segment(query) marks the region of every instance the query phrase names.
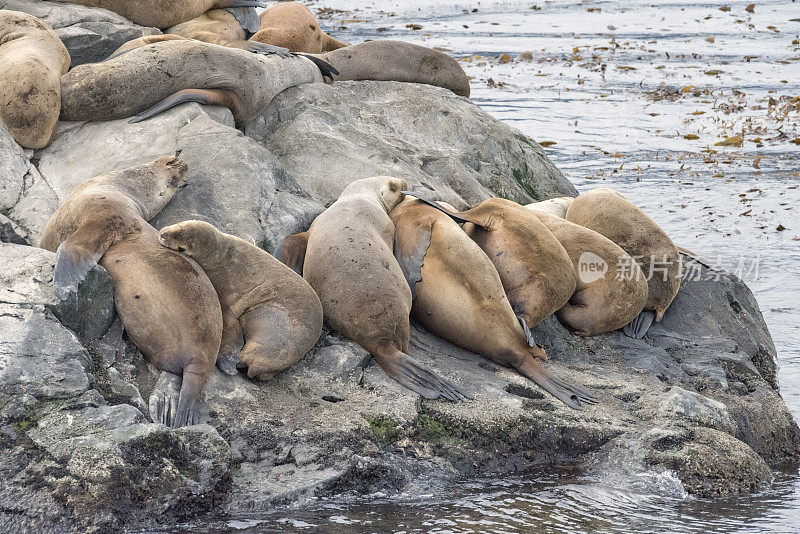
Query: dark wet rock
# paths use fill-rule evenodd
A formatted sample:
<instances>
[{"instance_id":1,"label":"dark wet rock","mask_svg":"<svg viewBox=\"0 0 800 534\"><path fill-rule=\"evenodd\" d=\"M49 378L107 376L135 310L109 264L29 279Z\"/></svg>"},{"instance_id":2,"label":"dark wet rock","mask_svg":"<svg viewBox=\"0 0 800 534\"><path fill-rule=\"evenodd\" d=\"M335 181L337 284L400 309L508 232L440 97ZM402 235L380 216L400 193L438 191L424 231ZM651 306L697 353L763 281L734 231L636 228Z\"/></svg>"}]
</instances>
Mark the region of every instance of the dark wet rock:
<instances>
[{"instance_id":1,"label":"dark wet rock","mask_svg":"<svg viewBox=\"0 0 800 534\"><path fill-rule=\"evenodd\" d=\"M639 342L616 332L586 340L572 335L551 317L533 330L550 355L549 369L558 377L590 390L601 402L581 411L571 410L518 374L443 341L412 324L411 355L472 394L476 400L459 404L421 399L387 377L365 350L328 330L305 358L266 384L215 372L204 392L203 419L210 425L175 431L149 423L145 404L160 374L127 338L118 319L108 327L109 286L100 271L90 284L97 292L82 327L65 320L51 294L52 253L5 243L0 249L11 291L0 289L0 475L10 482L0 489L0 530L115 530L171 522L190 514L249 513L311 498L370 493L429 492L462 475L520 473L564 462L581 462L614 485L652 479L668 494L687 491L700 496L747 494L770 482L770 469L798 465L800 434L776 387L776 352L751 291L741 282L699 266L699 279L687 281L662 322ZM494 120L467 101L435 88L410 84L361 82L298 87L281 93L243 135L227 110L186 104L147 122L62 123L54 145L33 154L0 142L0 185L6 186L2 213L30 243L37 243L50 216L76 186L91 176L177 153L189 163L188 184L153 222L157 228L189 218L201 218L271 251L284 235L304 230L349 181L378 173L407 177L413 186L432 187L454 204L465 207L498 192L524 202L575 192L532 140ZM81 332L83 343L65 324Z\"/></svg>"},{"instance_id":2,"label":"dark wet rock","mask_svg":"<svg viewBox=\"0 0 800 534\"><path fill-rule=\"evenodd\" d=\"M87 7L75 4L53 2L34 0L0 0L0 9L5 9L26 12L39 18L51 25L70 53L73 67L81 64L102 61L127 41L148 35L160 34L161 30L136 25L120 15L104 9Z\"/></svg>"}]
</instances>

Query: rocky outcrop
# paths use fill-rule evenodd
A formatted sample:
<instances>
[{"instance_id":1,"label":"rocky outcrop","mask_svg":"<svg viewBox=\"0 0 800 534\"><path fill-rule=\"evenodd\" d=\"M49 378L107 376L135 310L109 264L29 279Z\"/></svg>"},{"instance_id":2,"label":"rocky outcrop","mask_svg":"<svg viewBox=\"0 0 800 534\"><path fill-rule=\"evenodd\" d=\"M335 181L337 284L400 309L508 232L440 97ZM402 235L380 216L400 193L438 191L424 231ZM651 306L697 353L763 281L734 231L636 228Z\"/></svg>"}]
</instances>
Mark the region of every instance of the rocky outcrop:
<instances>
[{"instance_id":1,"label":"rocky outcrop","mask_svg":"<svg viewBox=\"0 0 800 534\"><path fill-rule=\"evenodd\" d=\"M535 329L535 336L549 350L552 373L592 391L601 403L573 412L518 374L451 345L412 325L411 355L476 396L474 401L457 404L422 399L387 378L362 348L327 330L312 353L266 384L216 372L205 390L204 425L175 431L147 422L146 401L159 374L127 339L118 320L111 321L109 280L99 268L73 303L59 304L51 293L53 254L26 246L2 244L0 263L13 266L2 282L10 287L0 294L0 472L7 482L0 490L0 527L63 531L171 522L189 514L250 513L313 496L353 493L426 491L461 475L518 472L544 464L585 459L591 470L619 473L672 472L689 492L703 496L749 493L770 482L772 468L798 464L800 433L777 391L775 349L752 294L740 280L698 266L699 280L687 281L662 322L640 341L614 333L583 340L570 334L552 317ZM185 105L140 125L119 121L61 124L57 140L48 148L35 153L20 151L0 130L2 213L17 239L36 245L49 216L77 184L94 175L177 153L189 163L188 184L152 223L158 227L197 217L271 250L283 235L305 229L351 180L377 174L404 176L416 187L430 187L461 208L498 193L525 203L575 191L534 141L491 118L469 102L438 88L386 82L352 82L292 88L279 95L243 135L226 109Z\"/></svg>"}]
</instances>

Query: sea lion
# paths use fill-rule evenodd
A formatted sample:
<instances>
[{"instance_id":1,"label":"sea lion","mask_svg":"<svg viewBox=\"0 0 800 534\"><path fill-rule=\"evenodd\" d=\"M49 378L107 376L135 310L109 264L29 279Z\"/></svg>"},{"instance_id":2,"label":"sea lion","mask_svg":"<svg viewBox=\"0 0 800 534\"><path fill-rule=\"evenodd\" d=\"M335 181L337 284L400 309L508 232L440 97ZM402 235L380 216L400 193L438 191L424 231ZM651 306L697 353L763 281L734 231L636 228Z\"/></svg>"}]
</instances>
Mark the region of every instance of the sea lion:
<instances>
[{"instance_id":1,"label":"sea lion","mask_svg":"<svg viewBox=\"0 0 800 534\"><path fill-rule=\"evenodd\" d=\"M162 30L193 19L210 10L221 8L245 8L266 7L266 0L112 0L53 0L57 2L78 4L91 7L105 8L118 14L139 25L158 28Z\"/></svg>"},{"instance_id":2,"label":"sea lion","mask_svg":"<svg viewBox=\"0 0 800 534\"><path fill-rule=\"evenodd\" d=\"M526 205L527 208L541 212L545 212L560 218L564 220L567 210L574 199L573 197L556 197L550 199Z\"/></svg>"},{"instance_id":3,"label":"sea lion","mask_svg":"<svg viewBox=\"0 0 800 534\"><path fill-rule=\"evenodd\" d=\"M251 37L252 41L269 44L286 48L293 52L320 53L331 51L347 46L322 31L313 13L304 5L298 2L279 2L272 5L260 14L260 29Z\"/></svg>"},{"instance_id":4,"label":"sea lion","mask_svg":"<svg viewBox=\"0 0 800 534\"><path fill-rule=\"evenodd\" d=\"M228 374L236 374L236 365L247 370L248 377L267 381L276 373L290 367L314 347L322 332L323 314L321 303L315 292L302 277L261 249L237 237L222 232L207 222L190 220L163 228L159 235L161 244L193 258L201 267L215 288L222 307L223 325L222 341L217 365Z\"/></svg>"},{"instance_id":5,"label":"sea lion","mask_svg":"<svg viewBox=\"0 0 800 534\"><path fill-rule=\"evenodd\" d=\"M565 208L564 203L544 201L543 205L533 204L527 206L552 233L561 244L569 255L575 270L577 283L575 292L566 304L555 313L559 321L576 334L582 336L594 336L621 328L631 322L643 309L647 300L648 290L647 282L639 267L625 251L610 240L594 231L554 215L548 210Z\"/></svg>"},{"instance_id":6,"label":"sea lion","mask_svg":"<svg viewBox=\"0 0 800 534\"><path fill-rule=\"evenodd\" d=\"M48 146L54 137L61 106L60 80L62 75L67 72L71 61L69 53L59 38L49 26L30 14L0 9L0 120L18 144L24 148L39 149Z\"/></svg>"},{"instance_id":7,"label":"sea lion","mask_svg":"<svg viewBox=\"0 0 800 534\"><path fill-rule=\"evenodd\" d=\"M492 262L452 219L440 211L418 200L407 197L390 214L395 230L394 252L414 295L412 317L430 332L456 345L486 357L501 365L513 368L571 407L579 410L581 402L596 403L592 396L550 375L538 361L544 357L544 351L538 345L528 347L526 336L505 294L501 280Z\"/></svg>"},{"instance_id":8,"label":"sea lion","mask_svg":"<svg viewBox=\"0 0 800 534\"><path fill-rule=\"evenodd\" d=\"M54 279L56 294L61 300L77 288L90 269L99 262L110 273L115 285L115 307L130 338L155 366L162 370L162 379L170 374L183 377L179 394L171 397L165 389L170 380L160 380L150 402L152 419L174 427L198 423L198 399L214 367L222 333L222 316L219 301L211 283L195 261L160 245L157 231L146 222L160 212L177 190L185 185L186 163L174 157L165 157L152 163L94 177L77 187L51 218L44 232L41 247L56 252Z\"/></svg>"},{"instance_id":9,"label":"sea lion","mask_svg":"<svg viewBox=\"0 0 800 534\"><path fill-rule=\"evenodd\" d=\"M371 41L349 46L325 53L316 56L333 66L339 72L333 76L333 81L362 80L373 80L406 82L426 84L445 88L460 96L469 97L470 93L469 79L459 63L447 54L433 49L400 41L384 40Z\"/></svg>"},{"instance_id":10,"label":"sea lion","mask_svg":"<svg viewBox=\"0 0 800 534\"><path fill-rule=\"evenodd\" d=\"M131 40L119 47L108 59L112 59L133 49L153 43L171 40L192 39L217 45L243 49L250 52L262 54L276 54L282 57L290 57L288 49L248 40L253 23L257 32L260 22L257 14L254 8L244 9L214 9L202 14L195 18L167 29L163 35L150 35Z\"/></svg>"},{"instance_id":11,"label":"sea lion","mask_svg":"<svg viewBox=\"0 0 800 534\"><path fill-rule=\"evenodd\" d=\"M535 344L530 328L563 307L574 293L577 283L572 261L564 248L542 222L529 210L514 202L499 198L487 199L475 208L461 212L455 212L444 207L431 198L428 192L406 191L411 195L444 212L458 222L465 223L463 229L487 255L496 267L509 301L525 332L530 346Z\"/></svg>"},{"instance_id":12,"label":"sea lion","mask_svg":"<svg viewBox=\"0 0 800 534\"><path fill-rule=\"evenodd\" d=\"M107 62L82 65L74 68L62 78L62 120L105 120L136 116L131 122L144 120L176 105L186 102L197 102L228 107L232 112L237 124L241 126L265 108L275 95L287 88L304 83L322 82L324 73L319 60L298 56L287 58L251 54L241 50L190 40L172 40L136 48Z\"/></svg>"},{"instance_id":13,"label":"sea lion","mask_svg":"<svg viewBox=\"0 0 800 534\"><path fill-rule=\"evenodd\" d=\"M342 335L356 342L369 351L388 375L407 388L426 398L443 397L454 402L470 396L413 360L408 354L410 329L409 316L412 305L411 291L393 254L394 226L388 214L403 198L401 191L406 185L406 180L389 177L373 177L355 181L346 187L336 202L316 218L307 232L286 237L276 250L276 257L303 276L319 296L327 323Z\"/></svg>"},{"instance_id":14,"label":"sea lion","mask_svg":"<svg viewBox=\"0 0 800 534\"><path fill-rule=\"evenodd\" d=\"M621 194L613 190L601 188L580 195L574 199L566 213L567 220L598 232L618 245L637 261L648 283L648 298L643 312L630 324L623 329L626 334L640 340L646 333L653 321L659 322L679 290L682 272L681 258L676 246L661 228L640 209L630 202Z\"/></svg>"}]
</instances>

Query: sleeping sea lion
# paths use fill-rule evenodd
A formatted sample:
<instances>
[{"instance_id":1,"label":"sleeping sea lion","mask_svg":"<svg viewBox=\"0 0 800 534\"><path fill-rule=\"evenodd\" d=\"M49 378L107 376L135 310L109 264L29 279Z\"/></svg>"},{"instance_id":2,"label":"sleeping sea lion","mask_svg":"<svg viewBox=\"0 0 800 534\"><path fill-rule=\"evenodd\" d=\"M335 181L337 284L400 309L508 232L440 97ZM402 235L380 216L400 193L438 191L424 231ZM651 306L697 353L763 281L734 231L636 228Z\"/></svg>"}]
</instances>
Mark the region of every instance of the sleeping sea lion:
<instances>
[{"instance_id":1,"label":"sleeping sea lion","mask_svg":"<svg viewBox=\"0 0 800 534\"><path fill-rule=\"evenodd\" d=\"M458 346L484 356L501 365L513 368L571 407L579 409L582 402L595 403L592 396L549 374L538 360L544 358L544 351L538 345L528 347L526 336L504 292L502 283L493 263L484 253L449 216L418 200L407 197L390 214L395 230L394 252L414 295L412 317L430 332Z\"/></svg>"},{"instance_id":2,"label":"sleeping sea lion","mask_svg":"<svg viewBox=\"0 0 800 534\"><path fill-rule=\"evenodd\" d=\"M347 46L322 31L313 13L304 5L298 2L279 2L272 5L260 14L260 29L251 37L252 41L288 48L291 52L321 53L330 51Z\"/></svg>"},{"instance_id":3,"label":"sleeping sea lion","mask_svg":"<svg viewBox=\"0 0 800 534\"><path fill-rule=\"evenodd\" d=\"M345 188L338 200L316 218L307 232L286 237L275 252L277 258L302 274L319 296L327 323L341 334L359 344L370 352L387 374L402 385L424 397L432 399L442 397L454 401L469 397L456 386L438 376L408 356L410 327L409 316L412 305L412 295L401 269L393 254L394 226L388 214L403 198L402 190L406 185L406 180L387 177L373 177L355 181Z\"/></svg>"},{"instance_id":4,"label":"sleeping sea lion","mask_svg":"<svg viewBox=\"0 0 800 534\"><path fill-rule=\"evenodd\" d=\"M139 47L104 63L85 64L74 68L62 78L62 120L105 120L136 116L131 122L141 121L184 102L197 102L228 107L232 112L238 126L242 125L265 108L275 95L287 88L304 83L323 82L324 65L320 60L297 56L285 58L252 54L241 50L190 40L173 40Z\"/></svg>"},{"instance_id":5,"label":"sleeping sea lion","mask_svg":"<svg viewBox=\"0 0 800 534\"><path fill-rule=\"evenodd\" d=\"M618 245L638 263L648 283L648 298L643 312L631 323L623 329L625 334L640 340L646 333L653 321L659 322L679 290L682 273L681 258L676 246L661 228L640 209L627 200L623 195L613 190L601 188L580 195L574 199L566 213L567 220L598 232Z\"/></svg>"},{"instance_id":6,"label":"sleeping sea lion","mask_svg":"<svg viewBox=\"0 0 800 534\"><path fill-rule=\"evenodd\" d=\"M221 8L245 8L266 7L266 0L124 0L53 0L58 2L78 4L91 7L105 8L118 14L139 25L165 29L193 19L210 10Z\"/></svg>"},{"instance_id":7,"label":"sleeping sea lion","mask_svg":"<svg viewBox=\"0 0 800 534\"><path fill-rule=\"evenodd\" d=\"M161 244L186 255L197 261L215 288L222 307L223 325L222 341L217 365L228 374L236 374L236 365L247 369L248 377L267 381L276 373L290 367L314 347L322 332L323 310L316 293L302 277L263 250L237 237L222 232L207 222L191 220L166 227L159 233Z\"/></svg>"},{"instance_id":8,"label":"sleeping sea lion","mask_svg":"<svg viewBox=\"0 0 800 534\"><path fill-rule=\"evenodd\" d=\"M527 206L555 236L567 252L575 269L577 284L575 292L569 302L555 313L560 322L580 336L594 336L621 328L631 322L643 309L647 300L648 291L647 282L639 267L625 251L610 240L594 231L551 214L548 209L564 207L559 203L545 201L544 207L534 203Z\"/></svg>"},{"instance_id":9,"label":"sleeping sea lion","mask_svg":"<svg viewBox=\"0 0 800 534\"><path fill-rule=\"evenodd\" d=\"M61 106L60 79L67 71L71 62L69 53L59 38L49 26L30 14L0 9L0 120L18 144L25 148L38 149L48 146L54 137Z\"/></svg>"},{"instance_id":10,"label":"sleeping sea lion","mask_svg":"<svg viewBox=\"0 0 800 534\"><path fill-rule=\"evenodd\" d=\"M461 212L454 212L440 205L426 193L408 190L407 194L414 196L449 215L458 222L465 223L463 229L487 255L496 267L509 301L525 332L530 346L535 344L530 329L565 305L575 291L577 282L572 262L565 249L541 221L529 210L514 202L499 198L487 199L475 208Z\"/></svg>"},{"instance_id":11,"label":"sleeping sea lion","mask_svg":"<svg viewBox=\"0 0 800 534\"><path fill-rule=\"evenodd\" d=\"M130 338L155 366L162 370L162 379L170 375L183 376L179 394L170 398L167 392L170 380L161 380L149 403L153 420L175 427L198 423L198 399L214 367L222 333L222 316L219 301L211 283L197 264L185 256L160 245L157 231L146 222L160 212L179 188L183 187L187 165L177 158L166 157L149 164L97 176L78 186L55 213L47 225L42 240L42 248L56 252L54 283L57 296L62 299L77 288L90 269L99 262L109 272L115 283L115 307Z\"/></svg>"}]
</instances>

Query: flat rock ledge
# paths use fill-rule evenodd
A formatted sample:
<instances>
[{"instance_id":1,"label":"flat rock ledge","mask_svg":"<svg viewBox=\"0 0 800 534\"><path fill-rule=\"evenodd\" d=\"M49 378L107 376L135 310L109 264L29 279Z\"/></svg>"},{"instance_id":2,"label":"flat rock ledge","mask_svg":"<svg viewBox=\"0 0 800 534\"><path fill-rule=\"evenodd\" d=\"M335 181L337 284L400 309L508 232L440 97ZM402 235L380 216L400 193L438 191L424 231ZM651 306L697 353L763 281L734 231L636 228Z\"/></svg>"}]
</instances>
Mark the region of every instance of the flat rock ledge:
<instances>
[{"instance_id":1,"label":"flat rock ledge","mask_svg":"<svg viewBox=\"0 0 800 534\"><path fill-rule=\"evenodd\" d=\"M568 409L521 376L412 327L411 355L474 394L475 401L459 404L421 399L387 378L363 349L327 330L307 357L272 381L260 383L216 373L206 388L203 425L173 431L148 421L146 402L159 374L129 341L113 311L113 283L101 267L92 272L73 301L59 302L52 291L53 254L35 247L50 216L76 185L96 174L179 153L189 164L188 184L152 223L158 227L197 217L272 251L282 236L304 229L352 180L378 174L402 176L416 187L429 187L460 208L497 195L527 202L576 192L535 141L495 120L468 101L436 88L387 81L300 86L283 92L242 132L235 129L229 111L190 104L138 125L119 121L60 124L58 139L47 150L23 151L0 129L0 369L0 532L106 532L171 524L186 518L255 513L310 499L350 494L431 492L463 476L527 472L565 461L582 465L587 472L636 477L646 472L671 472L687 492L703 497L746 494L769 484L773 470L797 466L800 455L800 432L777 390L775 349L751 291L738 279L700 267L700 281L687 281L663 320L641 342L613 333L585 340L571 335L552 317L535 329L536 338L548 349L554 374L590 389L601 402L580 412Z\"/></svg>"}]
</instances>

